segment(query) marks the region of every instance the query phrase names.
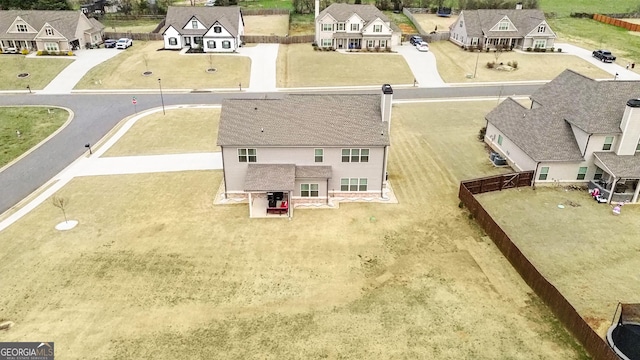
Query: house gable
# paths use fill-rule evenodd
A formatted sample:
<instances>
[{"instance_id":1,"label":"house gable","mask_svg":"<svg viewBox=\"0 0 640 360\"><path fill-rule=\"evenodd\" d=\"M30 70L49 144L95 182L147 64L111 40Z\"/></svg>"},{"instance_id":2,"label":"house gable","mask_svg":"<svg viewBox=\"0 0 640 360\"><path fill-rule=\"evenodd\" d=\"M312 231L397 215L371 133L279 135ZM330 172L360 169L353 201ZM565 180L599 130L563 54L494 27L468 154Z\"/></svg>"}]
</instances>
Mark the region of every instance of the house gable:
<instances>
[{"instance_id":1,"label":"house gable","mask_svg":"<svg viewBox=\"0 0 640 360\"><path fill-rule=\"evenodd\" d=\"M358 33L362 32L365 22L358 14L354 13L348 19L345 26L347 32L358 32ZM358 30L352 30L352 25L354 24L358 24Z\"/></svg>"},{"instance_id":2,"label":"house gable","mask_svg":"<svg viewBox=\"0 0 640 360\"><path fill-rule=\"evenodd\" d=\"M378 18L374 20L365 25L364 29L362 29L362 33L364 34L371 35L391 35L393 31L389 25L389 24L385 22L382 19ZM374 27L376 27L379 26L381 31L377 32L374 31Z\"/></svg>"},{"instance_id":3,"label":"house gable","mask_svg":"<svg viewBox=\"0 0 640 360\"><path fill-rule=\"evenodd\" d=\"M192 16L186 23L182 28L184 30L201 30L206 29L206 27L196 16Z\"/></svg>"},{"instance_id":4,"label":"house gable","mask_svg":"<svg viewBox=\"0 0 640 360\"><path fill-rule=\"evenodd\" d=\"M209 29L205 35L203 36L208 37L233 37L229 31L228 31L224 25L217 21L216 21Z\"/></svg>"},{"instance_id":5,"label":"house gable","mask_svg":"<svg viewBox=\"0 0 640 360\"><path fill-rule=\"evenodd\" d=\"M166 28L162 35L167 36L179 36L180 34L180 33L177 29L170 25L168 28Z\"/></svg>"},{"instance_id":6,"label":"house gable","mask_svg":"<svg viewBox=\"0 0 640 360\"><path fill-rule=\"evenodd\" d=\"M65 39L64 35L61 34L61 33L48 23L45 23L43 27L42 28L35 37L35 39L48 40L52 40Z\"/></svg>"},{"instance_id":7,"label":"house gable","mask_svg":"<svg viewBox=\"0 0 640 360\"><path fill-rule=\"evenodd\" d=\"M545 20L541 22L541 23L536 26L534 26L531 30L526 36L527 37L540 37L553 38L557 38L556 34L552 30Z\"/></svg>"},{"instance_id":8,"label":"house gable","mask_svg":"<svg viewBox=\"0 0 640 360\"><path fill-rule=\"evenodd\" d=\"M19 16L12 22L7 31L7 33L32 33L37 34L38 32L34 27L29 24ZM23 29L27 31L22 31Z\"/></svg>"},{"instance_id":9,"label":"house gable","mask_svg":"<svg viewBox=\"0 0 640 360\"><path fill-rule=\"evenodd\" d=\"M506 15L496 23L490 30L491 31L518 31L518 30L511 20Z\"/></svg>"}]
</instances>

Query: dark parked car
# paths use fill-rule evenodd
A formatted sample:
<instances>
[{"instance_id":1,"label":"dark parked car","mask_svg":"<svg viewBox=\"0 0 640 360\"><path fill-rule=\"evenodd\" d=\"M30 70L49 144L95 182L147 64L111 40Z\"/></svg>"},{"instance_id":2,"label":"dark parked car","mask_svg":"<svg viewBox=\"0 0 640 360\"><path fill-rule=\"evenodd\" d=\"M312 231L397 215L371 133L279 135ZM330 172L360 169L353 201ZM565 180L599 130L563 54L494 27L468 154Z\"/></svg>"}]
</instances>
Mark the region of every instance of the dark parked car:
<instances>
[{"instance_id":1,"label":"dark parked car","mask_svg":"<svg viewBox=\"0 0 640 360\"><path fill-rule=\"evenodd\" d=\"M422 43L423 41L422 37L420 36L414 35L416 36L411 36L411 38L409 40L412 45L414 45Z\"/></svg>"},{"instance_id":2,"label":"dark parked car","mask_svg":"<svg viewBox=\"0 0 640 360\"><path fill-rule=\"evenodd\" d=\"M592 56L604 62L612 62L616 60L616 58L610 51L606 50L597 50L593 51Z\"/></svg>"},{"instance_id":3,"label":"dark parked car","mask_svg":"<svg viewBox=\"0 0 640 360\"><path fill-rule=\"evenodd\" d=\"M117 40L113 39L108 39L104 41L104 47L107 48L115 48Z\"/></svg>"}]
</instances>

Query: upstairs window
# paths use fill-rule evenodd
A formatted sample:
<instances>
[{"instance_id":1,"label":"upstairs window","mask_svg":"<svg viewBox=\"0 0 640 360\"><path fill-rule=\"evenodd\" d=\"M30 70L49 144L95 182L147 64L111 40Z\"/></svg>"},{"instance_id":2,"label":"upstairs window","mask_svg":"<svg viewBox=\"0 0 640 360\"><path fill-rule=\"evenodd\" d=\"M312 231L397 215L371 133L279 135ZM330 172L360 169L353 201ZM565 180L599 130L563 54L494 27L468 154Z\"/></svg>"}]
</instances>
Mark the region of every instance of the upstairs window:
<instances>
[{"instance_id":1,"label":"upstairs window","mask_svg":"<svg viewBox=\"0 0 640 360\"><path fill-rule=\"evenodd\" d=\"M18 24L16 25L17 27L17 31L20 32L28 32L28 30L27 25L22 24Z\"/></svg>"},{"instance_id":2,"label":"upstairs window","mask_svg":"<svg viewBox=\"0 0 640 360\"><path fill-rule=\"evenodd\" d=\"M345 29L345 23L343 22L337 24L337 31L344 31Z\"/></svg>"},{"instance_id":3,"label":"upstairs window","mask_svg":"<svg viewBox=\"0 0 640 360\"><path fill-rule=\"evenodd\" d=\"M318 163L322 163L323 161L323 149L316 149L314 150L315 154L314 156L315 158L315 162Z\"/></svg>"},{"instance_id":4,"label":"upstairs window","mask_svg":"<svg viewBox=\"0 0 640 360\"><path fill-rule=\"evenodd\" d=\"M350 27L351 31L359 31L360 29L360 24L358 23L352 23Z\"/></svg>"},{"instance_id":5,"label":"upstairs window","mask_svg":"<svg viewBox=\"0 0 640 360\"><path fill-rule=\"evenodd\" d=\"M248 149L244 148L242 149L238 149L238 158L239 162L257 162L257 150L248 148Z\"/></svg>"},{"instance_id":6,"label":"upstairs window","mask_svg":"<svg viewBox=\"0 0 640 360\"><path fill-rule=\"evenodd\" d=\"M329 32L333 31L333 24L323 24L323 26L322 31Z\"/></svg>"},{"instance_id":7,"label":"upstairs window","mask_svg":"<svg viewBox=\"0 0 640 360\"><path fill-rule=\"evenodd\" d=\"M499 27L498 30L508 30L509 28L509 22L507 21L502 21L499 23Z\"/></svg>"},{"instance_id":8,"label":"upstairs window","mask_svg":"<svg viewBox=\"0 0 640 360\"><path fill-rule=\"evenodd\" d=\"M368 162L369 156L369 149L361 149L355 148L353 149L342 149L342 162Z\"/></svg>"},{"instance_id":9,"label":"upstairs window","mask_svg":"<svg viewBox=\"0 0 640 360\"><path fill-rule=\"evenodd\" d=\"M546 31L546 26L544 25L539 25L538 29L538 33L545 33Z\"/></svg>"},{"instance_id":10,"label":"upstairs window","mask_svg":"<svg viewBox=\"0 0 640 360\"><path fill-rule=\"evenodd\" d=\"M45 29L45 34L48 36L53 36L54 34L54 32L52 28L48 27L46 28Z\"/></svg>"},{"instance_id":11,"label":"upstairs window","mask_svg":"<svg viewBox=\"0 0 640 360\"><path fill-rule=\"evenodd\" d=\"M604 142L602 150L611 150L614 138L615 137L606 137Z\"/></svg>"},{"instance_id":12,"label":"upstairs window","mask_svg":"<svg viewBox=\"0 0 640 360\"><path fill-rule=\"evenodd\" d=\"M222 27L220 26L214 26L213 31L214 29L214 33L221 33Z\"/></svg>"},{"instance_id":13,"label":"upstairs window","mask_svg":"<svg viewBox=\"0 0 640 360\"><path fill-rule=\"evenodd\" d=\"M381 33L382 31L382 25L374 25L373 28L373 32L376 33Z\"/></svg>"},{"instance_id":14,"label":"upstairs window","mask_svg":"<svg viewBox=\"0 0 640 360\"><path fill-rule=\"evenodd\" d=\"M193 29L197 29L198 27L198 22L195 20L193 20L192 23L192 27Z\"/></svg>"}]
</instances>

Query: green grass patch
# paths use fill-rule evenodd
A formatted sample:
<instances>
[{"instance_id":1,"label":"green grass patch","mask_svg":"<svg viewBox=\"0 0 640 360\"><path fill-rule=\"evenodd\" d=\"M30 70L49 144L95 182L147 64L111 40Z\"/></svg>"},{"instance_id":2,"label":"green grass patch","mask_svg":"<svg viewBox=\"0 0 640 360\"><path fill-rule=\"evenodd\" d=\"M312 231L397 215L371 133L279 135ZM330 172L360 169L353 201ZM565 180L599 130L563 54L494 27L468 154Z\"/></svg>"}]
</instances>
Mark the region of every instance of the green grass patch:
<instances>
[{"instance_id":1,"label":"green grass patch","mask_svg":"<svg viewBox=\"0 0 640 360\"><path fill-rule=\"evenodd\" d=\"M73 61L72 59L58 58L27 58L22 55L13 55L5 54L0 56L0 90L13 90L20 89L25 90L28 84L33 90L42 89L66 67ZM28 73L29 77L23 78L16 77L22 73Z\"/></svg>"},{"instance_id":2,"label":"green grass patch","mask_svg":"<svg viewBox=\"0 0 640 360\"><path fill-rule=\"evenodd\" d=\"M290 0L242 0L238 1L238 5L244 8L253 9L270 9L275 8L293 10L293 2Z\"/></svg>"},{"instance_id":3,"label":"green grass patch","mask_svg":"<svg viewBox=\"0 0 640 360\"><path fill-rule=\"evenodd\" d=\"M633 35L625 29L611 25L605 24L591 19L573 18L562 18L558 19L548 19L550 26L558 35L561 41L570 42L587 49L605 48L610 50L618 57L617 62L624 65L627 62L636 62L640 57L640 37Z\"/></svg>"},{"instance_id":4,"label":"green grass patch","mask_svg":"<svg viewBox=\"0 0 640 360\"><path fill-rule=\"evenodd\" d=\"M394 23L401 28L403 32L409 32L407 31L417 32L416 28L412 22L407 16L402 13L397 14L392 11L383 11L384 14Z\"/></svg>"},{"instance_id":5,"label":"green grass patch","mask_svg":"<svg viewBox=\"0 0 640 360\"><path fill-rule=\"evenodd\" d=\"M613 1L591 0L565 0L561 1L557 0L540 0L540 9L547 13L551 13L552 12L561 17L568 16L573 12L598 13L604 14L611 13L625 13L637 10L640 4L637 0L617 0Z\"/></svg>"},{"instance_id":6,"label":"green grass patch","mask_svg":"<svg viewBox=\"0 0 640 360\"><path fill-rule=\"evenodd\" d=\"M54 109L49 113L48 108L42 107L25 107L21 108L13 107L0 107L0 167L4 166L24 153L54 132L68 119L69 113L66 111L58 108ZM17 131L20 131L20 136L17 135Z\"/></svg>"},{"instance_id":7,"label":"green grass patch","mask_svg":"<svg viewBox=\"0 0 640 360\"><path fill-rule=\"evenodd\" d=\"M140 20L119 20L105 19L101 21L106 28L105 31L110 32L121 32L144 33L148 33L153 31L159 24L160 20L138 19Z\"/></svg>"},{"instance_id":8,"label":"green grass patch","mask_svg":"<svg viewBox=\"0 0 640 360\"><path fill-rule=\"evenodd\" d=\"M289 21L289 35L311 35L315 34L314 15L312 14L295 14L291 13Z\"/></svg>"}]
</instances>

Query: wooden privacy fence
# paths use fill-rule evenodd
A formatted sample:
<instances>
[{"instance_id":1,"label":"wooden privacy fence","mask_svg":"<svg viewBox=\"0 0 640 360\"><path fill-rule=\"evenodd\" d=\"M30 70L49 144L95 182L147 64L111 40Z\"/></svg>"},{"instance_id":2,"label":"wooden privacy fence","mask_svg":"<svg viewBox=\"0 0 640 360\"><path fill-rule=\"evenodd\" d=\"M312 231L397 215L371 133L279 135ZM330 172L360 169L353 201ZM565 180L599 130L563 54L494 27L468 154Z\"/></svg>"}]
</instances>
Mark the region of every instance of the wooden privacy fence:
<instances>
[{"instance_id":1,"label":"wooden privacy fence","mask_svg":"<svg viewBox=\"0 0 640 360\"><path fill-rule=\"evenodd\" d=\"M640 24L635 24L619 19L599 14L594 14L593 17L594 20L607 24L610 24L615 26L624 28L630 31L640 31Z\"/></svg>"},{"instance_id":2,"label":"wooden privacy fence","mask_svg":"<svg viewBox=\"0 0 640 360\"><path fill-rule=\"evenodd\" d=\"M163 40L163 36L161 34L153 33L141 33L119 32L105 32L104 35L105 39L108 38L114 39L125 38L130 38L133 40L146 41L159 40Z\"/></svg>"},{"instance_id":3,"label":"wooden privacy fence","mask_svg":"<svg viewBox=\"0 0 640 360\"><path fill-rule=\"evenodd\" d=\"M285 36L279 36L271 35L273 36L253 35L243 35L241 38L244 43L272 43L287 44L308 43L312 43L316 37L313 35L307 35Z\"/></svg>"},{"instance_id":4,"label":"wooden privacy fence","mask_svg":"<svg viewBox=\"0 0 640 360\"><path fill-rule=\"evenodd\" d=\"M459 197L478 223L517 271L523 279L546 304L563 324L585 348L594 359L603 360L620 360L604 339L597 334L579 314L576 310L557 288L546 279L513 242L506 233L476 199L474 194L522 186L530 186L533 175L533 171L525 173L517 173L464 181L460 183Z\"/></svg>"}]
</instances>

